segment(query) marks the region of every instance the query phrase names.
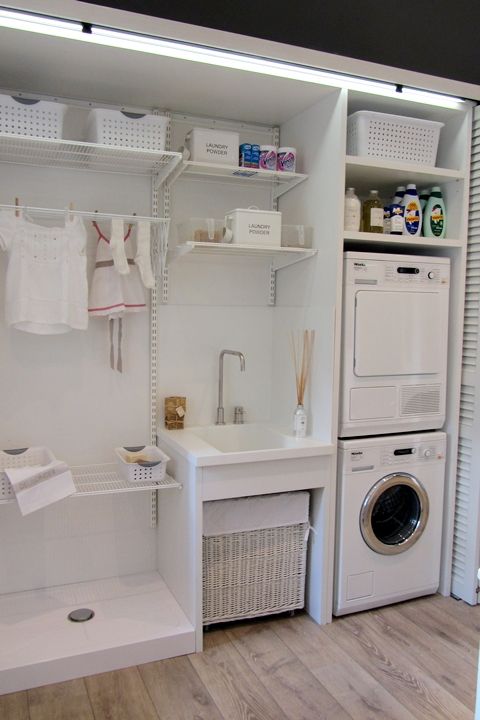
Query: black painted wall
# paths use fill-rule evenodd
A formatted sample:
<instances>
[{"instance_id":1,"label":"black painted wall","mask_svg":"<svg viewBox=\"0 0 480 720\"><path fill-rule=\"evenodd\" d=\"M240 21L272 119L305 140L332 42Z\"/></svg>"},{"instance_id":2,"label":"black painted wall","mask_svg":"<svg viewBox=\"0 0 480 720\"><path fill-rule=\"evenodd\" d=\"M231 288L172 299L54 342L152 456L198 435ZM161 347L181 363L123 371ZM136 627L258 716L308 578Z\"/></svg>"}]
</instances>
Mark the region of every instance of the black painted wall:
<instances>
[{"instance_id":1,"label":"black painted wall","mask_svg":"<svg viewBox=\"0 0 480 720\"><path fill-rule=\"evenodd\" d=\"M193 24L291 44L421 72L480 85L480 0L398 0L394 3L377 0L281 0L184 0L89 0L96 4Z\"/></svg>"}]
</instances>

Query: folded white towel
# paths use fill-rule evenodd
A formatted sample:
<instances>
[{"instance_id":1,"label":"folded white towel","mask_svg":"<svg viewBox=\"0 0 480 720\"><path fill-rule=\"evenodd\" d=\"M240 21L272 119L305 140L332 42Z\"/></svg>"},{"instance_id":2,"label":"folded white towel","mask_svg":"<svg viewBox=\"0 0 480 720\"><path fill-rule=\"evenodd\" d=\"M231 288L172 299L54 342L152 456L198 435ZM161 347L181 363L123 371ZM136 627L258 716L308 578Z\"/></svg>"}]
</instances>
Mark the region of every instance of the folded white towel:
<instances>
[{"instance_id":1,"label":"folded white towel","mask_svg":"<svg viewBox=\"0 0 480 720\"><path fill-rule=\"evenodd\" d=\"M5 469L5 474L10 482L22 515L26 515L73 494L75 490L72 474L68 467L64 462L56 460L47 465Z\"/></svg>"}]
</instances>

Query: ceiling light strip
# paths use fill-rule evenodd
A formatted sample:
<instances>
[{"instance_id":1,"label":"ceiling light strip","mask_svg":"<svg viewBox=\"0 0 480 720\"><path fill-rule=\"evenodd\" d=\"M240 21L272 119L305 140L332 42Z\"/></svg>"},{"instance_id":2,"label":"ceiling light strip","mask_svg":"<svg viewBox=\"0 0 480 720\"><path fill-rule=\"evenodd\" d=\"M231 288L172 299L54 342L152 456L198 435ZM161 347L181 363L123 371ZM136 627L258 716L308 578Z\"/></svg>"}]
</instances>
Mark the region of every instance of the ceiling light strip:
<instances>
[{"instance_id":1,"label":"ceiling light strip","mask_svg":"<svg viewBox=\"0 0 480 720\"><path fill-rule=\"evenodd\" d=\"M454 109L460 108L463 101L456 97L400 86L390 83L279 61L261 57L144 35L34 14L2 8L0 12L0 27L32 32L90 43L223 67L270 76L352 90L399 99Z\"/></svg>"}]
</instances>

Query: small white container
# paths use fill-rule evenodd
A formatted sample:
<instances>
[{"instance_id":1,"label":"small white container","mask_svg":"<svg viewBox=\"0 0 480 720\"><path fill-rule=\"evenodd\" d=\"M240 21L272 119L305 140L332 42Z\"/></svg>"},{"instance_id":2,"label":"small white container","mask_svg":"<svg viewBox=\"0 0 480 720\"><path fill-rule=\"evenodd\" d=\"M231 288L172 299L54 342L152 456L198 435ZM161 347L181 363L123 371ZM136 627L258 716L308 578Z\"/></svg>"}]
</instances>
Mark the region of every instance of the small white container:
<instances>
[{"instance_id":1,"label":"small white container","mask_svg":"<svg viewBox=\"0 0 480 720\"><path fill-rule=\"evenodd\" d=\"M115 453L117 457L117 461L120 474L130 483L149 482L160 482L165 477L167 462L171 459L158 448L154 446L140 446L138 447L131 447L115 448Z\"/></svg>"},{"instance_id":2,"label":"small white container","mask_svg":"<svg viewBox=\"0 0 480 720\"><path fill-rule=\"evenodd\" d=\"M182 242L209 242L218 243L223 241L223 232L224 224L223 220L212 218L201 218L193 217L177 225L178 238Z\"/></svg>"},{"instance_id":3,"label":"small white container","mask_svg":"<svg viewBox=\"0 0 480 720\"><path fill-rule=\"evenodd\" d=\"M41 100L31 100L24 98L18 98L7 95L0 95L0 132L4 133L46 138L57 139L62 137L64 115L68 107L64 104Z\"/></svg>"},{"instance_id":4,"label":"small white container","mask_svg":"<svg viewBox=\"0 0 480 720\"><path fill-rule=\"evenodd\" d=\"M161 151L165 150L166 134L169 121L169 117L157 115L132 113L109 109L97 108L90 111L87 121L87 140L90 142L120 147L129 147Z\"/></svg>"},{"instance_id":5,"label":"small white container","mask_svg":"<svg viewBox=\"0 0 480 720\"><path fill-rule=\"evenodd\" d=\"M277 167L277 150L276 146L272 145L260 145L260 152L259 165L260 169L275 171Z\"/></svg>"},{"instance_id":6,"label":"small white container","mask_svg":"<svg viewBox=\"0 0 480 720\"><path fill-rule=\"evenodd\" d=\"M281 230L281 247L290 247L308 249L312 249L313 228L309 226L299 225L282 225Z\"/></svg>"},{"instance_id":7,"label":"small white container","mask_svg":"<svg viewBox=\"0 0 480 720\"><path fill-rule=\"evenodd\" d=\"M187 135L185 139L185 145L190 153L190 160L200 162L238 166L239 162L239 134L234 132L201 128L193 128Z\"/></svg>"},{"instance_id":8,"label":"small white container","mask_svg":"<svg viewBox=\"0 0 480 720\"><path fill-rule=\"evenodd\" d=\"M266 246L272 246L279 247L281 244L281 212L273 211L264 211L257 208L239 208L232 211L225 216L225 227L227 232L231 232L232 236L232 242L236 244Z\"/></svg>"},{"instance_id":9,"label":"small white container","mask_svg":"<svg viewBox=\"0 0 480 720\"><path fill-rule=\"evenodd\" d=\"M277 154L277 171L296 172L296 148L292 147L279 147Z\"/></svg>"}]
</instances>

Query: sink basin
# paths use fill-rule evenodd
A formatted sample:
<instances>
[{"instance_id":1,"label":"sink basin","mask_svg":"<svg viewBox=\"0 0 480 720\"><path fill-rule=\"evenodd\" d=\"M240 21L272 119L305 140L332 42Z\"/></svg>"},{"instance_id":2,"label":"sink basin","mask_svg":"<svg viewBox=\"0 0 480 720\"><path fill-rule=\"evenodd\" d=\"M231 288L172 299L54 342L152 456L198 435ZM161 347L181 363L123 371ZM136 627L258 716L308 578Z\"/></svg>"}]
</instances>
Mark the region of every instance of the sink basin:
<instances>
[{"instance_id":1,"label":"sink basin","mask_svg":"<svg viewBox=\"0 0 480 720\"><path fill-rule=\"evenodd\" d=\"M286 435L260 424L252 424L242 425L214 425L189 428L189 431L207 443L223 453L240 452L292 447L296 446L295 439Z\"/></svg>"},{"instance_id":2,"label":"sink basin","mask_svg":"<svg viewBox=\"0 0 480 720\"><path fill-rule=\"evenodd\" d=\"M252 462L295 458L331 454L334 450L334 446L311 437L299 439L277 427L261 423L250 423L241 425L223 425L194 426L179 430L169 430L158 428L157 433L159 445L170 457L174 451L185 457L195 466L225 465Z\"/></svg>"}]
</instances>

